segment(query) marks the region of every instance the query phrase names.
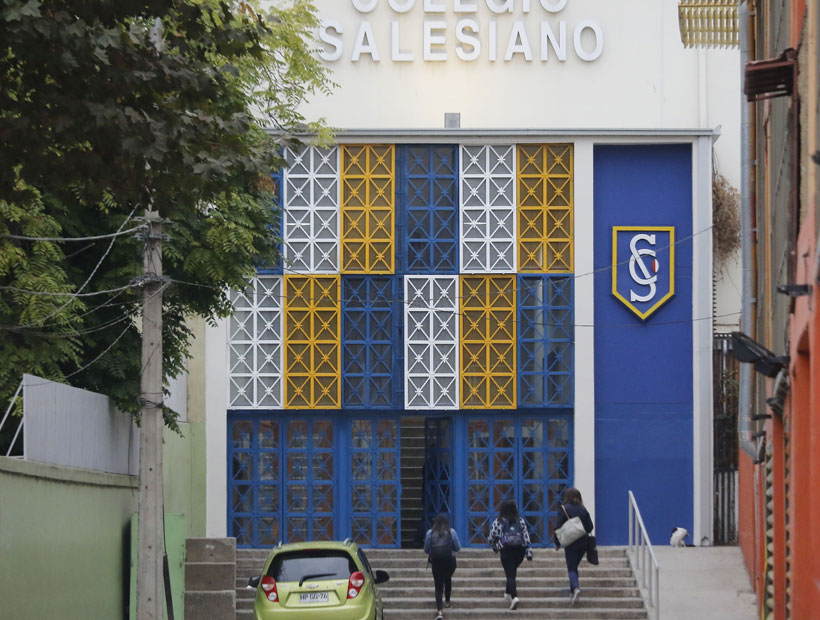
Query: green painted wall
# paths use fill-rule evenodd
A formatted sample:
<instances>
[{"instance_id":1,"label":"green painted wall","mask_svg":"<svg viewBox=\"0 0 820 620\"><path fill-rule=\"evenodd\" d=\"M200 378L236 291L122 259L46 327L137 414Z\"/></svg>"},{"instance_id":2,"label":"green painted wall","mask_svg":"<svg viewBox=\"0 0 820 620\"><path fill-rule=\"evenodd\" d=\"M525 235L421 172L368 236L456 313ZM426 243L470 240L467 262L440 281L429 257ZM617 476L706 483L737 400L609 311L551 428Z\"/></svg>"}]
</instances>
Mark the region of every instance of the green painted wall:
<instances>
[{"instance_id":1,"label":"green painted wall","mask_svg":"<svg viewBox=\"0 0 820 620\"><path fill-rule=\"evenodd\" d=\"M18 620L119 620L127 617L129 594L128 587L130 554L128 541L131 515L138 510L138 486L136 478L0 457L0 617ZM205 535L205 500L204 491L205 467L204 426L198 423L181 424L182 437L166 431L164 453L165 511L183 515L185 537Z\"/></svg>"}]
</instances>

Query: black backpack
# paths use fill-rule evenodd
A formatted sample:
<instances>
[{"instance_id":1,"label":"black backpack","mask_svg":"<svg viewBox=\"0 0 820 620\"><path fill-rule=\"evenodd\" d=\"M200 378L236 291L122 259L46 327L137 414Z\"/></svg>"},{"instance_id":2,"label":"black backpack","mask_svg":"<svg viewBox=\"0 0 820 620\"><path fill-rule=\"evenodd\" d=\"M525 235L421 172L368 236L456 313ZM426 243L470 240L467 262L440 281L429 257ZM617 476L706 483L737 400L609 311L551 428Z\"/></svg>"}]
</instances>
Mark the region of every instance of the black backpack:
<instances>
[{"instance_id":1,"label":"black backpack","mask_svg":"<svg viewBox=\"0 0 820 620\"><path fill-rule=\"evenodd\" d=\"M504 521L502 525L501 544L503 548L519 548L524 547L524 535L519 518L512 522Z\"/></svg>"},{"instance_id":2,"label":"black backpack","mask_svg":"<svg viewBox=\"0 0 820 620\"><path fill-rule=\"evenodd\" d=\"M431 534L431 550L430 557L434 560L439 560L448 559L453 556L454 548L452 536L448 530L446 533L441 533L433 531Z\"/></svg>"}]
</instances>

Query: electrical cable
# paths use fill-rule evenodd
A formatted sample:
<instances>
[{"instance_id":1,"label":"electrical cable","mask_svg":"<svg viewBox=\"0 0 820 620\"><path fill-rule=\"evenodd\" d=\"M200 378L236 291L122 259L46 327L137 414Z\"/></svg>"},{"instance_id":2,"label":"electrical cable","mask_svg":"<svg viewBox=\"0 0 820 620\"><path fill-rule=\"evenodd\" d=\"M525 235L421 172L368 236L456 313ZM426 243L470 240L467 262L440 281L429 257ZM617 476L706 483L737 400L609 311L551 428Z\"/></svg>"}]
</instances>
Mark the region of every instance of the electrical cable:
<instances>
[{"instance_id":1,"label":"electrical cable","mask_svg":"<svg viewBox=\"0 0 820 620\"><path fill-rule=\"evenodd\" d=\"M93 241L118 237L130 234L145 229L144 224L127 230L118 230L117 232L108 234L84 237L34 237L10 234L0 234L0 237L26 241L53 242L76 242ZM131 216L135 212L133 211L126 221L131 220Z\"/></svg>"}]
</instances>

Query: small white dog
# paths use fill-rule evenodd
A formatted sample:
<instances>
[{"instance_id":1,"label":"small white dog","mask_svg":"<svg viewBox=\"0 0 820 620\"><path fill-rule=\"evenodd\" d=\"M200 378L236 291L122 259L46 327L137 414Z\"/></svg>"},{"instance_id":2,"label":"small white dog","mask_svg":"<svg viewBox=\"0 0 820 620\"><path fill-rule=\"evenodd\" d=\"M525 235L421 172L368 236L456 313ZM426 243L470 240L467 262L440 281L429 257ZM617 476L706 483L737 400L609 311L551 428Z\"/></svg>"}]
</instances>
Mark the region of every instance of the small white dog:
<instances>
[{"instance_id":1,"label":"small white dog","mask_svg":"<svg viewBox=\"0 0 820 620\"><path fill-rule=\"evenodd\" d=\"M676 527L672 532L669 544L673 547L686 547L685 539L688 535L688 531L684 528L680 527Z\"/></svg>"}]
</instances>

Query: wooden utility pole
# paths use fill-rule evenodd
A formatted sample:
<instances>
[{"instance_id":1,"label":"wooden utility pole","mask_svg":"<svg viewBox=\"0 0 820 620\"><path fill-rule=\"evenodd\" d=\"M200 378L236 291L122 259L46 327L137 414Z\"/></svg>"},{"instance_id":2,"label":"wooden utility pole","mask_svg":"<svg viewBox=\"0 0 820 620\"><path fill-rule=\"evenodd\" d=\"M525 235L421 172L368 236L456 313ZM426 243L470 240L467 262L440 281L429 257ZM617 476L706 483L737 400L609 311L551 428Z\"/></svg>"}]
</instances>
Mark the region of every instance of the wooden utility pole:
<instances>
[{"instance_id":1,"label":"wooden utility pole","mask_svg":"<svg viewBox=\"0 0 820 620\"><path fill-rule=\"evenodd\" d=\"M139 510L139 542L137 588L137 620L163 620L164 592L163 568L164 540L164 514L162 452L163 410L162 293L162 221L157 212L148 210L145 214L144 253L144 290L142 324L141 423L140 429Z\"/></svg>"}]
</instances>

